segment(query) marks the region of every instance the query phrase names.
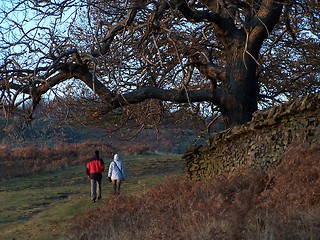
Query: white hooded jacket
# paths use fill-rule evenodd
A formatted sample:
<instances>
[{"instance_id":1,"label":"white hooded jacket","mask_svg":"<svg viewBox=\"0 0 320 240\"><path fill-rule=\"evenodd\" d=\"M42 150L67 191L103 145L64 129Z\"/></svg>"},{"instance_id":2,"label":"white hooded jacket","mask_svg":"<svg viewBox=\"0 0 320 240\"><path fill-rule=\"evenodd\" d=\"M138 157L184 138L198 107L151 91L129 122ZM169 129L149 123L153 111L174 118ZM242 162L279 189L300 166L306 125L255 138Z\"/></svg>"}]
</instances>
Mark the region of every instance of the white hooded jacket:
<instances>
[{"instance_id":1,"label":"white hooded jacket","mask_svg":"<svg viewBox=\"0 0 320 240\"><path fill-rule=\"evenodd\" d=\"M108 174L108 177L111 177L111 180L124 180L126 178L125 169L123 164L120 158L119 154L115 154L114 157L114 161L110 163Z\"/></svg>"}]
</instances>

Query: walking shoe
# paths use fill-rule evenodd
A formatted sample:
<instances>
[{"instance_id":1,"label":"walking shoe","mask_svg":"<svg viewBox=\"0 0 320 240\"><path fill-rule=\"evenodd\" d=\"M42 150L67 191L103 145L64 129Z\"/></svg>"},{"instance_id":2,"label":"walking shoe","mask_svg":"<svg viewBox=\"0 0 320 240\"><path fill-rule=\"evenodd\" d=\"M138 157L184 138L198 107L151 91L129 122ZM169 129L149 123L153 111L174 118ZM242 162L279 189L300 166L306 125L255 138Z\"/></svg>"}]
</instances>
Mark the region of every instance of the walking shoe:
<instances>
[{"instance_id":1,"label":"walking shoe","mask_svg":"<svg viewBox=\"0 0 320 240\"><path fill-rule=\"evenodd\" d=\"M92 199L92 203L95 203L96 200L94 199Z\"/></svg>"},{"instance_id":2,"label":"walking shoe","mask_svg":"<svg viewBox=\"0 0 320 240\"><path fill-rule=\"evenodd\" d=\"M100 200L102 197L103 196L98 196L98 200Z\"/></svg>"}]
</instances>

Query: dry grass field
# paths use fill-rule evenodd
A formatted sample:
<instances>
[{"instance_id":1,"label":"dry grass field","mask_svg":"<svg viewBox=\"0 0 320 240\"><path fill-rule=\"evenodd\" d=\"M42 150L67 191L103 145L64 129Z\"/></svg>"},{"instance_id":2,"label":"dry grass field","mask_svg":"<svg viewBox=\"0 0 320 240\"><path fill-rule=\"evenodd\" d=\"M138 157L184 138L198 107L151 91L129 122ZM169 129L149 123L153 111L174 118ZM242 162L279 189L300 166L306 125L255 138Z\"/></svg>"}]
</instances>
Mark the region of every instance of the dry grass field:
<instances>
[{"instance_id":1,"label":"dry grass field","mask_svg":"<svg viewBox=\"0 0 320 240\"><path fill-rule=\"evenodd\" d=\"M163 180L159 185L138 196L124 195L112 199L100 207L99 211L92 211L84 215L77 216L72 222L69 232L70 239L111 239L115 240L152 239L214 239L219 240L223 239L234 240L242 239L263 240L291 240L295 239L316 240L320 238L320 146L311 148L297 144L291 148L283 158L281 163L276 169L266 172L243 170L224 175L211 182L195 182L179 177L174 177Z\"/></svg>"},{"instance_id":2,"label":"dry grass field","mask_svg":"<svg viewBox=\"0 0 320 240\"><path fill-rule=\"evenodd\" d=\"M2 179L0 194L1 204L0 239L95 239L121 240L146 239L220 239L235 240L241 239L284 240L302 239L315 240L320 239L320 146L309 147L299 144L293 145L284 156L279 166L267 172L244 169L220 176L209 182L196 182L185 179L183 172L184 163L180 155L124 155L124 162L127 167L129 177L124 186L122 194L116 197L109 194L108 190L110 186L105 182L105 195L102 202L91 204L88 194L89 188L85 175L84 166L89 150L96 148L98 143L76 144L72 147L63 145L52 148L9 149L2 145L0 154ZM110 161L114 150L107 145L99 145L103 150L106 162Z\"/></svg>"}]
</instances>

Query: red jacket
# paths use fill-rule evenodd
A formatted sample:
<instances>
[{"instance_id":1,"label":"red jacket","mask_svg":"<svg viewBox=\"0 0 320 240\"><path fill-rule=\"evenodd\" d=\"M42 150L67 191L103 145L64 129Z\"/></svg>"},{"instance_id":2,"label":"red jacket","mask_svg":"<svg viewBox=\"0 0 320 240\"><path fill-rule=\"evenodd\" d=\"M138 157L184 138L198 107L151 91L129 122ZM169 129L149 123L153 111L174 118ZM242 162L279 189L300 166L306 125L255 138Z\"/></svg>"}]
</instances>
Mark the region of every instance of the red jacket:
<instances>
[{"instance_id":1,"label":"red jacket","mask_svg":"<svg viewBox=\"0 0 320 240\"><path fill-rule=\"evenodd\" d=\"M86 168L87 175L92 179L101 179L102 177L102 172L104 171L105 167L104 163L102 159L91 159L89 163L87 163Z\"/></svg>"}]
</instances>

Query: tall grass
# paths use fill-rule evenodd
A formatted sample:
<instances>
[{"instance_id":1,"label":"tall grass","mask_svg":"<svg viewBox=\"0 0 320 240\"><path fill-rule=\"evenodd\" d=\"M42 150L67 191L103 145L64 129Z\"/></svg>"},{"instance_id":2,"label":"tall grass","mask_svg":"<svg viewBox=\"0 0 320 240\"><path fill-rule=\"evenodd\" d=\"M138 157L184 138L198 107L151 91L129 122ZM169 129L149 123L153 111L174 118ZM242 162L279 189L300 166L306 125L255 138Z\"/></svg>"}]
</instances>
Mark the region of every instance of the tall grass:
<instances>
[{"instance_id":1,"label":"tall grass","mask_svg":"<svg viewBox=\"0 0 320 240\"><path fill-rule=\"evenodd\" d=\"M113 193L111 184L103 176L102 189L102 199L93 205L90 196L90 184L86 176L84 165L69 167L53 170L49 172L36 174L30 176L0 181L0 210L1 214L0 221L0 240L25 239L37 239L41 240L54 239L65 239L66 229L73 217L78 214L83 213L90 209L97 209L105 202L109 201ZM127 178L122 187L122 194L127 195L127 194L138 195L150 188L158 184L161 180L167 176L180 175L183 173L183 161L180 155L162 155L148 154L146 155L123 155L122 158L127 171ZM106 165L113 159L105 159Z\"/></svg>"},{"instance_id":2,"label":"tall grass","mask_svg":"<svg viewBox=\"0 0 320 240\"><path fill-rule=\"evenodd\" d=\"M232 173L223 175L209 182L194 182L179 176L167 178L161 178L161 174L170 173L181 167L181 162L162 160L160 165L154 163L161 161L152 157L138 166L139 156L133 161L127 161L129 174L135 179L126 183L126 189L134 189L135 195L124 191L122 195L107 200L92 212L76 216L72 221L66 237L70 239L129 239L236 239L288 240L297 239L320 239L320 145L310 147L296 144L290 148L277 168L267 172L251 169L239 169ZM0 171L2 179L29 175L38 172L49 171L55 168L63 168L67 166L84 164L96 148L100 149L103 155L111 158L113 153L119 150L103 142L87 142L79 144L67 145L62 144L55 147L45 147L41 148L30 146L25 148L13 149L6 145L0 145ZM154 181L151 176L157 176L157 180L164 179L160 184L144 193L144 183ZM144 146L132 145L128 152L139 152Z\"/></svg>"},{"instance_id":3,"label":"tall grass","mask_svg":"<svg viewBox=\"0 0 320 240\"><path fill-rule=\"evenodd\" d=\"M222 176L210 182L195 182L179 177L168 178L156 187L138 196L126 195L115 197L106 203L98 210L79 216L74 219L69 231L68 239L108 239L112 240L155 239L236 239L288 240L295 239L320 239L320 146L308 147L300 145L294 145L284 156L279 166L271 171L267 172L249 169L243 169Z\"/></svg>"},{"instance_id":4,"label":"tall grass","mask_svg":"<svg viewBox=\"0 0 320 240\"><path fill-rule=\"evenodd\" d=\"M104 157L111 156L117 149L109 144L101 142L83 142L85 143L71 144L59 144L53 147L45 146L46 147L32 146L13 148L8 145L0 145L0 179L8 179L10 178L28 176L37 173L65 167L84 164L93 154L96 149L100 150Z\"/></svg>"},{"instance_id":5,"label":"tall grass","mask_svg":"<svg viewBox=\"0 0 320 240\"><path fill-rule=\"evenodd\" d=\"M150 140L148 144L140 141L133 143L129 142L123 143L116 142L113 144L107 142L97 141L88 141L80 143L66 144L58 144L52 147L48 146L41 147L38 145L31 145L15 148L7 144L0 144L0 180L28 176L41 172L50 171L59 168L65 168L63 167L85 164L97 148L100 152L103 159L113 159L113 154L117 152L128 155L139 154L151 152L154 152L158 145L164 145L168 147L170 144L164 139L160 142Z\"/></svg>"}]
</instances>

